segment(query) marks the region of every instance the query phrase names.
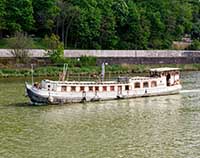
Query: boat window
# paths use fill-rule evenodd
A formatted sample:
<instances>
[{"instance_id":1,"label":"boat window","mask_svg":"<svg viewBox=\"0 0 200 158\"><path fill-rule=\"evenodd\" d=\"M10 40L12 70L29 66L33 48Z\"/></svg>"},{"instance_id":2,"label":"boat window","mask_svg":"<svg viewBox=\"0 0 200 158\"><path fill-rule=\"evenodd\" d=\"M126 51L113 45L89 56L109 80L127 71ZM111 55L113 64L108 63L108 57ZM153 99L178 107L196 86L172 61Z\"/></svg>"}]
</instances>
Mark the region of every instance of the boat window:
<instances>
[{"instance_id":1,"label":"boat window","mask_svg":"<svg viewBox=\"0 0 200 158\"><path fill-rule=\"evenodd\" d=\"M67 87L66 86L62 86L61 88L61 92L63 92L67 91Z\"/></svg>"},{"instance_id":2,"label":"boat window","mask_svg":"<svg viewBox=\"0 0 200 158\"><path fill-rule=\"evenodd\" d=\"M91 86L89 86L89 91L93 91L93 87Z\"/></svg>"},{"instance_id":3,"label":"boat window","mask_svg":"<svg viewBox=\"0 0 200 158\"><path fill-rule=\"evenodd\" d=\"M72 86L71 89L71 91L76 91L76 87L74 86Z\"/></svg>"},{"instance_id":4,"label":"boat window","mask_svg":"<svg viewBox=\"0 0 200 158\"><path fill-rule=\"evenodd\" d=\"M148 88L149 86L148 82L144 82L143 84L143 88Z\"/></svg>"},{"instance_id":5,"label":"boat window","mask_svg":"<svg viewBox=\"0 0 200 158\"><path fill-rule=\"evenodd\" d=\"M157 82L156 81L152 81L151 83L151 87L156 87L157 86Z\"/></svg>"},{"instance_id":6,"label":"boat window","mask_svg":"<svg viewBox=\"0 0 200 158\"><path fill-rule=\"evenodd\" d=\"M115 91L114 86L110 86L110 91L114 91L114 89Z\"/></svg>"},{"instance_id":7,"label":"boat window","mask_svg":"<svg viewBox=\"0 0 200 158\"><path fill-rule=\"evenodd\" d=\"M177 75L179 75L179 72L174 73Z\"/></svg>"},{"instance_id":8,"label":"boat window","mask_svg":"<svg viewBox=\"0 0 200 158\"><path fill-rule=\"evenodd\" d=\"M95 91L99 91L99 87L97 85L95 88Z\"/></svg>"},{"instance_id":9,"label":"boat window","mask_svg":"<svg viewBox=\"0 0 200 158\"><path fill-rule=\"evenodd\" d=\"M121 91L122 91L122 86L118 86L118 90Z\"/></svg>"},{"instance_id":10,"label":"boat window","mask_svg":"<svg viewBox=\"0 0 200 158\"><path fill-rule=\"evenodd\" d=\"M126 85L125 88L125 90L129 90L129 85Z\"/></svg>"},{"instance_id":11,"label":"boat window","mask_svg":"<svg viewBox=\"0 0 200 158\"><path fill-rule=\"evenodd\" d=\"M138 82L136 82L134 87L136 88L140 88L140 83Z\"/></svg>"},{"instance_id":12,"label":"boat window","mask_svg":"<svg viewBox=\"0 0 200 158\"><path fill-rule=\"evenodd\" d=\"M103 91L107 91L107 86L103 86Z\"/></svg>"},{"instance_id":13,"label":"boat window","mask_svg":"<svg viewBox=\"0 0 200 158\"><path fill-rule=\"evenodd\" d=\"M50 87L52 86L48 85L48 91L50 91Z\"/></svg>"},{"instance_id":14,"label":"boat window","mask_svg":"<svg viewBox=\"0 0 200 158\"><path fill-rule=\"evenodd\" d=\"M85 89L84 85L83 87L82 85L80 88L80 91L84 91Z\"/></svg>"}]
</instances>

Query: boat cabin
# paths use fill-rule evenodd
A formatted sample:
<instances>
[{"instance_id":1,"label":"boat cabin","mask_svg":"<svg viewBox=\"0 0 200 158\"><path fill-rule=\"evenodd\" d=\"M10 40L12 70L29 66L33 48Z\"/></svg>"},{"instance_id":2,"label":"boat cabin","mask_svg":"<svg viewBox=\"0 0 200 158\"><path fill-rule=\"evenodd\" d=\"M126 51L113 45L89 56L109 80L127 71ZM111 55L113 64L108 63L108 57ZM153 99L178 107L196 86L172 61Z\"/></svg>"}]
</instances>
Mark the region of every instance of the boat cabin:
<instances>
[{"instance_id":1,"label":"boat cabin","mask_svg":"<svg viewBox=\"0 0 200 158\"><path fill-rule=\"evenodd\" d=\"M166 87L167 86L171 86L175 85L180 84L180 69L178 68L172 68L164 67L166 68L162 68L150 69L150 77L158 77L162 78L165 82Z\"/></svg>"},{"instance_id":2,"label":"boat cabin","mask_svg":"<svg viewBox=\"0 0 200 158\"><path fill-rule=\"evenodd\" d=\"M180 73L178 68L157 68L155 69L150 69L150 76L148 77L118 77L116 81L105 81L101 82L89 81L56 81L44 80L39 84L34 84L34 87L38 89L46 89L47 91L66 92L87 92L85 93L91 92L89 93L98 92L117 92L122 93L122 91L126 91L128 92L132 90L138 90L143 89L141 90L153 89L158 87L163 88L172 86L180 84L179 80L180 76Z\"/></svg>"}]
</instances>

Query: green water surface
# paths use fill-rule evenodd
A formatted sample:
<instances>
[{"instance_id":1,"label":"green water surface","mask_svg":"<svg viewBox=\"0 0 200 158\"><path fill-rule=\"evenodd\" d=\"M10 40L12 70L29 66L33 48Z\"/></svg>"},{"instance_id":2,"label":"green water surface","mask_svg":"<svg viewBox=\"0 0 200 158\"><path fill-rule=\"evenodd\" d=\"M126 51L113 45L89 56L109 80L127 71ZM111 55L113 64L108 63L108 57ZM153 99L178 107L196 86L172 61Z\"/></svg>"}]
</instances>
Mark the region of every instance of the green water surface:
<instances>
[{"instance_id":1,"label":"green water surface","mask_svg":"<svg viewBox=\"0 0 200 158\"><path fill-rule=\"evenodd\" d=\"M0 158L93 158L171 158L195 158L200 157L200 90L200 72L188 72L182 74L182 78L183 90L181 94L168 96L109 101L81 104L71 104L59 106L33 106L29 105L29 100L24 95L24 81L29 79L0 79Z\"/></svg>"}]
</instances>

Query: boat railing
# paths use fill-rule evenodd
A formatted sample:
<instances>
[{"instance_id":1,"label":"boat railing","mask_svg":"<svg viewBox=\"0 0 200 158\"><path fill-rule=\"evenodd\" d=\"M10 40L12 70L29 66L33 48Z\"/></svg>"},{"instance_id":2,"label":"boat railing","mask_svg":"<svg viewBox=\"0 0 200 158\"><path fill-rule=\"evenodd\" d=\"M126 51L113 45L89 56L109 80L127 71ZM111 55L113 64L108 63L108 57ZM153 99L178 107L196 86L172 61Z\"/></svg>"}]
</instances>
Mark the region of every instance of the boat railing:
<instances>
[{"instance_id":1,"label":"boat railing","mask_svg":"<svg viewBox=\"0 0 200 158\"><path fill-rule=\"evenodd\" d=\"M158 79L160 77L141 77L137 76L139 77L132 77L131 80L145 80L154 79Z\"/></svg>"}]
</instances>

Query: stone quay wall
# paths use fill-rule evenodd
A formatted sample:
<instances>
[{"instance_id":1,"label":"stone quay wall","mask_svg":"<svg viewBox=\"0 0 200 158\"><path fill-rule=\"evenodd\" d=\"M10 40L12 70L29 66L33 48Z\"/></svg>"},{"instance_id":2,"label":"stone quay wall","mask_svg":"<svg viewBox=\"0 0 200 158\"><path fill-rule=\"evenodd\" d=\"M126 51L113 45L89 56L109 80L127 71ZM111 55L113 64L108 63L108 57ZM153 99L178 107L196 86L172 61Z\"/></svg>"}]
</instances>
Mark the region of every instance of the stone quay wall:
<instances>
[{"instance_id":1,"label":"stone quay wall","mask_svg":"<svg viewBox=\"0 0 200 158\"><path fill-rule=\"evenodd\" d=\"M196 51L188 50L65 50L64 52L64 56L74 58L84 56L106 57L116 57L114 58L121 57L186 57L191 56L196 57L200 57L200 50ZM29 55L32 57L48 57L47 55L47 51L46 51L42 49L30 49L29 51ZM0 49L0 57L13 57L11 50L7 49Z\"/></svg>"},{"instance_id":2,"label":"stone quay wall","mask_svg":"<svg viewBox=\"0 0 200 158\"><path fill-rule=\"evenodd\" d=\"M155 64L196 64L200 63L200 57L167 57L123 57L119 58L109 57L99 57L101 58L97 58L97 65L101 65L104 61L104 63L108 63L109 65L116 64L142 64L146 65Z\"/></svg>"}]
</instances>

